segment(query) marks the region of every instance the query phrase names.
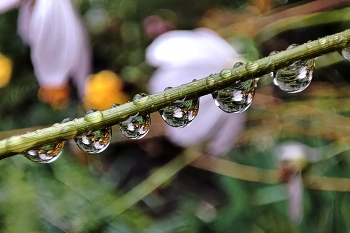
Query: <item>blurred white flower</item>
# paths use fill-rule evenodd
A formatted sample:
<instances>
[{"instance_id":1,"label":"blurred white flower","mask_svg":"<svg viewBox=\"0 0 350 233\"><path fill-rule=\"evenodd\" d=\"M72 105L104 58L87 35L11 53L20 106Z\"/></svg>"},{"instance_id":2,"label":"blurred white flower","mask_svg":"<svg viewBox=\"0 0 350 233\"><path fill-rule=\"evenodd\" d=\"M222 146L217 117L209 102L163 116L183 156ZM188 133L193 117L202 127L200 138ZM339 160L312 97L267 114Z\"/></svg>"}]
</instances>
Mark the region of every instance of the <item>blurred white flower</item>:
<instances>
[{"instance_id":1,"label":"blurred white flower","mask_svg":"<svg viewBox=\"0 0 350 233\"><path fill-rule=\"evenodd\" d=\"M18 32L24 42L30 46L31 50L31 57L36 77L41 87L46 88L52 88L61 87L66 85L71 77L77 88L79 96L82 97L84 93L84 83L86 78L90 72L90 50L88 38L85 30L79 17L70 0L0 0L0 14L19 5L18 26Z\"/></svg>"},{"instance_id":2,"label":"blurred white flower","mask_svg":"<svg viewBox=\"0 0 350 233\"><path fill-rule=\"evenodd\" d=\"M211 74L220 72L223 68L232 68L234 63L244 59L233 49L231 45L210 29L200 28L190 31L172 31L165 33L154 40L152 44L146 49L146 58L148 63L158 68L149 81L149 91L153 93L161 92L167 87L173 87L190 82L194 79L200 79L206 77ZM229 114L222 111L215 105L211 95L207 95L200 98L200 105L198 115L192 124L184 128L174 128L167 125L166 134L169 139L176 144L185 147L206 141L208 153L215 155L222 155L231 149L244 126L245 118L245 113L237 114Z\"/></svg>"},{"instance_id":3,"label":"blurred white flower","mask_svg":"<svg viewBox=\"0 0 350 233\"><path fill-rule=\"evenodd\" d=\"M286 183L286 191L288 195L288 202L289 217L294 223L298 224L302 221L303 215L303 189L302 172L305 167L311 162L315 162L319 161L322 157L322 153L319 149L311 148L303 144L294 141L290 141L278 145L275 152L276 158L279 164L281 180Z\"/></svg>"}]
</instances>

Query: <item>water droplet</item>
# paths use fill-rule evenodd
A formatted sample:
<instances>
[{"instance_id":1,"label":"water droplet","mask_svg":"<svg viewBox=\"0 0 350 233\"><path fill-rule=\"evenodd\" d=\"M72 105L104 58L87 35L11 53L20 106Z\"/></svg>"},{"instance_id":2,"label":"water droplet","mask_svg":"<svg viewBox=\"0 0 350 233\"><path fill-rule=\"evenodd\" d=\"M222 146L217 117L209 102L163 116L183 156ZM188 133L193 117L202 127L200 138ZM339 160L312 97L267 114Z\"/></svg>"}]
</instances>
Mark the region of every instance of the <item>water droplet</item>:
<instances>
[{"instance_id":1,"label":"water droplet","mask_svg":"<svg viewBox=\"0 0 350 233\"><path fill-rule=\"evenodd\" d=\"M338 42L339 42L343 41L344 37L343 35L339 35Z\"/></svg>"},{"instance_id":2,"label":"water droplet","mask_svg":"<svg viewBox=\"0 0 350 233\"><path fill-rule=\"evenodd\" d=\"M194 87L198 85L198 80L194 79L193 78L192 82L188 83L187 86L188 87Z\"/></svg>"},{"instance_id":3,"label":"water droplet","mask_svg":"<svg viewBox=\"0 0 350 233\"><path fill-rule=\"evenodd\" d=\"M245 66L247 71L253 71L257 70L258 66L259 65L255 62L249 62L251 61L247 62L246 66Z\"/></svg>"},{"instance_id":4,"label":"water droplet","mask_svg":"<svg viewBox=\"0 0 350 233\"><path fill-rule=\"evenodd\" d=\"M122 134L126 137L132 139L140 139L144 137L149 132L151 121L150 115L146 115L140 116L137 114L134 116L130 117L126 120L120 123L119 124L120 129Z\"/></svg>"},{"instance_id":5,"label":"water droplet","mask_svg":"<svg viewBox=\"0 0 350 233\"><path fill-rule=\"evenodd\" d=\"M93 154L99 153L103 151L107 148L110 143L112 135L112 129L111 127L107 127L98 130L92 131L91 130L84 134L74 137L74 140L79 148L84 151L88 153ZM97 113L101 113L101 120L102 118L102 114L101 112L94 109L92 109L87 111L85 116L84 117L85 121L90 116ZM113 103L112 108L114 105Z\"/></svg>"},{"instance_id":6,"label":"water droplet","mask_svg":"<svg viewBox=\"0 0 350 233\"><path fill-rule=\"evenodd\" d=\"M276 71L271 71L270 73L270 77L274 80L275 74L276 76ZM271 56L275 55L280 52L278 51L273 51L268 55ZM275 84L276 86L275 82L273 82Z\"/></svg>"},{"instance_id":7,"label":"water droplet","mask_svg":"<svg viewBox=\"0 0 350 233\"><path fill-rule=\"evenodd\" d=\"M207 86L211 87L212 86L215 84L215 79L213 75L209 75L211 76L207 77L206 82Z\"/></svg>"},{"instance_id":8,"label":"water droplet","mask_svg":"<svg viewBox=\"0 0 350 233\"><path fill-rule=\"evenodd\" d=\"M339 36L338 35L334 35L333 40L339 41L337 40L339 40Z\"/></svg>"},{"instance_id":9,"label":"water droplet","mask_svg":"<svg viewBox=\"0 0 350 233\"><path fill-rule=\"evenodd\" d=\"M87 153L94 154L100 153L106 149L109 145L112 137L112 127L106 127L108 128L104 128L97 130L93 131L89 131L88 133L81 135L75 137L74 140L79 148L85 152Z\"/></svg>"},{"instance_id":10,"label":"water droplet","mask_svg":"<svg viewBox=\"0 0 350 233\"><path fill-rule=\"evenodd\" d=\"M65 139L69 139L75 136L77 132L77 131L74 127L70 125L65 125L67 126L63 126L60 130L60 136ZM72 118L66 118L61 121L61 124L69 122L73 120Z\"/></svg>"},{"instance_id":11,"label":"water droplet","mask_svg":"<svg viewBox=\"0 0 350 233\"><path fill-rule=\"evenodd\" d=\"M320 45L323 45L327 42L326 38L319 38L318 41Z\"/></svg>"},{"instance_id":12,"label":"water droplet","mask_svg":"<svg viewBox=\"0 0 350 233\"><path fill-rule=\"evenodd\" d=\"M345 59L349 61L350 61L350 47L349 47L342 49L340 52L341 56Z\"/></svg>"},{"instance_id":13,"label":"water droplet","mask_svg":"<svg viewBox=\"0 0 350 233\"><path fill-rule=\"evenodd\" d=\"M190 125L193 121L196 116L197 116L199 108L199 98L194 98L196 99L187 100L183 99L185 100L176 101L170 105L160 110L159 111L160 114L164 121L169 125L173 127L184 127Z\"/></svg>"},{"instance_id":14,"label":"water droplet","mask_svg":"<svg viewBox=\"0 0 350 233\"><path fill-rule=\"evenodd\" d=\"M171 88L173 87L167 87L163 90L165 91L164 94L164 98L168 100L169 98L170 100L171 95L175 93L173 89Z\"/></svg>"},{"instance_id":15,"label":"water droplet","mask_svg":"<svg viewBox=\"0 0 350 233\"><path fill-rule=\"evenodd\" d=\"M149 99L149 95L148 95L144 93L139 93L141 94L136 94L133 98L133 103L138 106L143 104L144 103Z\"/></svg>"},{"instance_id":16,"label":"water droplet","mask_svg":"<svg viewBox=\"0 0 350 233\"><path fill-rule=\"evenodd\" d=\"M89 122L94 123L100 122L103 118L103 116L102 112L95 109L91 109L87 111L84 117L85 120Z\"/></svg>"},{"instance_id":17,"label":"water droplet","mask_svg":"<svg viewBox=\"0 0 350 233\"><path fill-rule=\"evenodd\" d=\"M297 44L292 44L288 46L286 50L289 50L294 48L300 45Z\"/></svg>"},{"instance_id":18,"label":"water droplet","mask_svg":"<svg viewBox=\"0 0 350 233\"><path fill-rule=\"evenodd\" d=\"M313 46L310 44L306 44L307 49L311 49Z\"/></svg>"},{"instance_id":19,"label":"water droplet","mask_svg":"<svg viewBox=\"0 0 350 233\"><path fill-rule=\"evenodd\" d=\"M24 156L30 160L34 162L41 163L50 163L58 159L61 154L62 154L65 142L57 142L59 143L54 143L37 148L28 150L24 152Z\"/></svg>"},{"instance_id":20,"label":"water droplet","mask_svg":"<svg viewBox=\"0 0 350 233\"><path fill-rule=\"evenodd\" d=\"M304 61L297 61L290 65L282 69L278 70L274 78L274 84L278 86L280 89L289 93L297 93L302 91L308 87L311 82L314 69L315 69L315 59L311 59Z\"/></svg>"},{"instance_id":21,"label":"water droplet","mask_svg":"<svg viewBox=\"0 0 350 233\"><path fill-rule=\"evenodd\" d=\"M241 66L245 64L242 62L236 62L233 67L236 68Z\"/></svg>"},{"instance_id":22,"label":"water droplet","mask_svg":"<svg viewBox=\"0 0 350 233\"><path fill-rule=\"evenodd\" d=\"M243 112L248 109L252 102L252 100L255 94L255 87L256 89L258 79L246 80L248 81L239 82L231 86L215 92L212 95L216 105L225 112L230 113L239 113Z\"/></svg>"},{"instance_id":23,"label":"water droplet","mask_svg":"<svg viewBox=\"0 0 350 233\"><path fill-rule=\"evenodd\" d=\"M229 69L223 69L220 73L220 77L226 79L224 78L229 78L232 74L231 70Z\"/></svg>"},{"instance_id":24,"label":"water droplet","mask_svg":"<svg viewBox=\"0 0 350 233\"><path fill-rule=\"evenodd\" d=\"M62 120L61 123L62 124L69 122L73 120L73 118L66 118Z\"/></svg>"}]
</instances>

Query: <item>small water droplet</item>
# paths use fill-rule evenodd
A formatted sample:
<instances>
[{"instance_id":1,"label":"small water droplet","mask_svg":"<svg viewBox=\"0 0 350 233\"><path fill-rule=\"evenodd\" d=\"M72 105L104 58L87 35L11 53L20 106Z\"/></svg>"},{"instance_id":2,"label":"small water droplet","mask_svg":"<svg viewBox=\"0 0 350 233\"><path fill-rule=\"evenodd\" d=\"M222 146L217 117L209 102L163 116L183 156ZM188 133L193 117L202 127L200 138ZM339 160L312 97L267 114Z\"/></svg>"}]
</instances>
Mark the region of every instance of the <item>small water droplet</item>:
<instances>
[{"instance_id":1,"label":"small water droplet","mask_svg":"<svg viewBox=\"0 0 350 233\"><path fill-rule=\"evenodd\" d=\"M286 50L289 50L294 48L300 45L297 44L292 44L288 46Z\"/></svg>"},{"instance_id":2,"label":"small water droplet","mask_svg":"<svg viewBox=\"0 0 350 233\"><path fill-rule=\"evenodd\" d=\"M188 83L187 86L188 87L194 87L198 85L198 80L194 79L193 78L192 82Z\"/></svg>"},{"instance_id":3,"label":"small water droplet","mask_svg":"<svg viewBox=\"0 0 350 233\"><path fill-rule=\"evenodd\" d=\"M248 109L252 102L252 100L255 94L255 89L257 85L258 79L246 80L248 81L239 82L231 86L215 92L212 95L216 105L225 112L230 113L239 113L243 112Z\"/></svg>"},{"instance_id":4,"label":"small water droplet","mask_svg":"<svg viewBox=\"0 0 350 233\"><path fill-rule=\"evenodd\" d=\"M266 63L266 68L267 68L272 64L272 60L269 60L267 64Z\"/></svg>"},{"instance_id":5,"label":"small water droplet","mask_svg":"<svg viewBox=\"0 0 350 233\"><path fill-rule=\"evenodd\" d=\"M274 81L275 74L276 76L276 71L272 71L270 72L270 76ZM271 56L276 55L276 54L280 52L281 51L273 51L268 55ZM270 62L269 63L270 65Z\"/></svg>"},{"instance_id":6,"label":"small water droplet","mask_svg":"<svg viewBox=\"0 0 350 233\"><path fill-rule=\"evenodd\" d=\"M58 159L61 154L62 154L65 142L57 142L59 143L54 143L37 148L28 150L28 151L23 152L24 156L30 160L34 162L41 163L49 163L53 162Z\"/></svg>"},{"instance_id":7,"label":"small water droplet","mask_svg":"<svg viewBox=\"0 0 350 233\"><path fill-rule=\"evenodd\" d=\"M151 121L150 115L144 115L140 116L137 114L134 116L130 117L126 120L120 123L119 124L120 130L123 135L128 138L133 139L140 139L144 137L149 132Z\"/></svg>"},{"instance_id":8,"label":"small water droplet","mask_svg":"<svg viewBox=\"0 0 350 233\"><path fill-rule=\"evenodd\" d=\"M236 62L233 67L236 68L241 66L245 64L242 62Z\"/></svg>"},{"instance_id":9,"label":"small water droplet","mask_svg":"<svg viewBox=\"0 0 350 233\"><path fill-rule=\"evenodd\" d=\"M65 139L69 139L75 136L77 132L77 131L74 126L70 125L65 125L67 126L63 126L60 130L60 136ZM69 122L73 120L72 118L66 118L62 120L61 123L62 124Z\"/></svg>"},{"instance_id":10,"label":"small water droplet","mask_svg":"<svg viewBox=\"0 0 350 233\"><path fill-rule=\"evenodd\" d=\"M344 38L344 36L343 35L339 35L338 42L341 42Z\"/></svg>"},{"instance_id":11,"label":"small water droplet","mask_svg":"<svg viewBox=\"0 0 350 233\"><path fill-rule=\"evenodd\" d=\"M256 62L252 62L248 61L245 67L247 71L254 71L258 69L258 64Z\"/></svg>"},{"instance_id":12,"label":"small water droplet","mask_svg":"<svg viewBox=\"0 0 350 233\"><path fill-rule=\"evenodd\" d=\"M69 122L73 120L73 118L65 118L61 121L61 125L62 124Z\"/></svg>"},{"instance_id":13,"label":"small water droplet","mask_svg":"<svg viewBox=\"0 0 350 233\"><path fill-rule=\"evenodd\" d=\"M91 109L87 111L84 117L85 120L89 122L94 123L100 122L103 118L103 116L102 112L95 109Z\"/></svg>"},{"instance_id":14,"label":"small water droplet","mask_svg":"<svg viewBox=\"0 0 350 233\"><path fill-rule=\"evenodd\" d=\"M148 95L144 93L139 93L141 94L136 94L133 98L133 103L138 106L142 105L143 104L150 98L149 95Z\"/></svg>"},{"instance_id":15,"label":"small water droplet","mask_svg":"<svg viewBox=\"0 0 350 233\"><path fill-rule=\"evenodd\" d=\"M310 44L306 44L306 48L309 49L313 48L314 47Z\"/></svg>"},{"instance_id":16,"label":"small water droplet","mask_svg":"<svg viewBox=\"0 0 350 233\"><path fill-rule=\"evenodd\" d=\"M340 51L341 56L345 59L349 61L350 61L350 47L347 47L343 49Z\"/></svg>"},{"instance_id":17,"label":"small water droplet","mask_svg":"<svg viewBox=\"0 0 350 233\"><path fill-rule=\"evenodd\" d=\"M315 59L311 59L304 61L297 61L290 65L282 69L278 70L274 78L274 84L278 86L280 89L289 93L297 93L302 91L308 87L312 80L313 72L315 68Z\"/></svg>"},{"instance_id":18,"label":"small water droplet","mask_svg":"<svg viewBox=\"0 0 350 233\"><path fill-rule=\"evenodd\" d=\"M232 73L230 69L223 69L220 73L220 77L224 79L227 78L231 77Z\"/></svg>"},{"instance_id":19,"label":"small water droplet","mask_svg":"<svg viewBox=\"0 0 350 233\"><path fill-rule=\"evenodd\" d=\"M119 104L115 103L111 105L111 108L115 108L121 105Z\"/></svg>"},{"instance_id":20,"label":"small water droplet","mask_svg":"<svg viewBox=\"0 0 350 233\"><path fill-rule=\"evenodd\" d=\"M215 84L215 79L213 75L209 75L211 76L207 77L206 82L207 86L211 87L212 86Z\"/></svg>"},{"instance_id":21,"label":"small water droplet","mask_svg":"<svg viewBox=\"0 0 350 233\"><path fill-rule=\"evenodd\" d=\"M75 137L74 140L79 148L85 152L87 153L94 154L100 153L104 151L109 145L112 137L112 127L106 127L108 128L104 128L97 130L93 131L89 131L88 133L81 135Z\"/></svg>"},{"instance_id":22,"label":"small water droplet","mask_svg":"<svg viewBox=\"0 0 350 233\"><path fill-rule=\"evenodd\" d=\"M164 98L168 100L169 98L170 100L171 95L174 93L172 89L172 87L167 87L163 90L165 91L164 94Z\"/></svg>"},{"instance_id":23,"label":"small water droplet","mask_svg":"<svg viewBox=\"0 0 350 233\"><path fill-rule=\"evenodd\" d=\"M199 98L195 98L195 99L188 100L176 101L170 105L160 110L159 111L160 114L164 121L169 125L173 127L185 127L191 124L197 115L198 114L199 106Z\"/></svg>"},{"instance_id":24,"label":"small water droplet","mask_svg":"<svg viewBox=\"0 0 350 233\"><path fill-rule=\"evenodd\" d=\"M319 38L318 41L320 45L323 45L327 42L326 38Z\"/></svg>"}]
</instances>

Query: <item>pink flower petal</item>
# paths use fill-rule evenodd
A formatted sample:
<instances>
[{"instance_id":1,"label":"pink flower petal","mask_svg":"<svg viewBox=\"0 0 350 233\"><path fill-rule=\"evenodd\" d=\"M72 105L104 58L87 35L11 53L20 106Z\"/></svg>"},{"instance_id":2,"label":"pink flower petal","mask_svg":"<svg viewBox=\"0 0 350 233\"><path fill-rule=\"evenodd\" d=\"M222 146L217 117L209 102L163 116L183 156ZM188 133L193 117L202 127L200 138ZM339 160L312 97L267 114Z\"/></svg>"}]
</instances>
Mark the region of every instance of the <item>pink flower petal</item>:
<instances>
[{"instance_id":1,"label":"pink flower petal","mask_svg":"<svg viewBox=\"0 0 350 233\"><path fill-rule=\"evenodd\" d=\"M0 0L0 14L4 13L18 6L21 1L22 0Z\"/></svg>"}]
</instances>

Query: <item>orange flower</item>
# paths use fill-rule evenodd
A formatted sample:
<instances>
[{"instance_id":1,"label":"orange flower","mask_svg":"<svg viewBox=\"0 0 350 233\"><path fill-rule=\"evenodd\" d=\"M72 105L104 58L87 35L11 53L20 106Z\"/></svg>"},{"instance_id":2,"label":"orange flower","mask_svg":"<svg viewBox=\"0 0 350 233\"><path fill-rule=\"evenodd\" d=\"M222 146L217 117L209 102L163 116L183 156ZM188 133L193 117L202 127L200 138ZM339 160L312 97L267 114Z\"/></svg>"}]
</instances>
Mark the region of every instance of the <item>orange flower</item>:
<instances>
[{"instance_id":1,"label":"orange flower","mask_svg":"<svg viewBox=\"0 0 350 233\"><path fill-rule=\"evenodd\" d=\"M67 107L69 101L70 89L68 84L63 86L55 87L40 87L39 91L38 92L38 98L43 102L49 104L54 110L63 109Z\"/></svg>"},{"instance_id":2,"label":"orange flower","mask_svg":"<svg viewBox=\"0 0 350 233\"><path fill-rule=\"evenodd\" d=\"M12 72L12 61L4 55L0 54L0 88L7 86L10 80Z\"/></svg>"},{"instance_id":3,"label":"orange flower","mask_svg":"<svg viewBox=\"0 0 350 233\"><path fill-rule=\"evenodd\" d=\"M122 104L127 101L128 101L129 97L122 91L123 86L123 82L120 77L111 71L105 70L93 75L89 76L86 82L85 87L85 95L83 98L83 102L86 109L92 109L104 110L110 108L113 103L117 103Z\"/></svg>"}]
</instances>

